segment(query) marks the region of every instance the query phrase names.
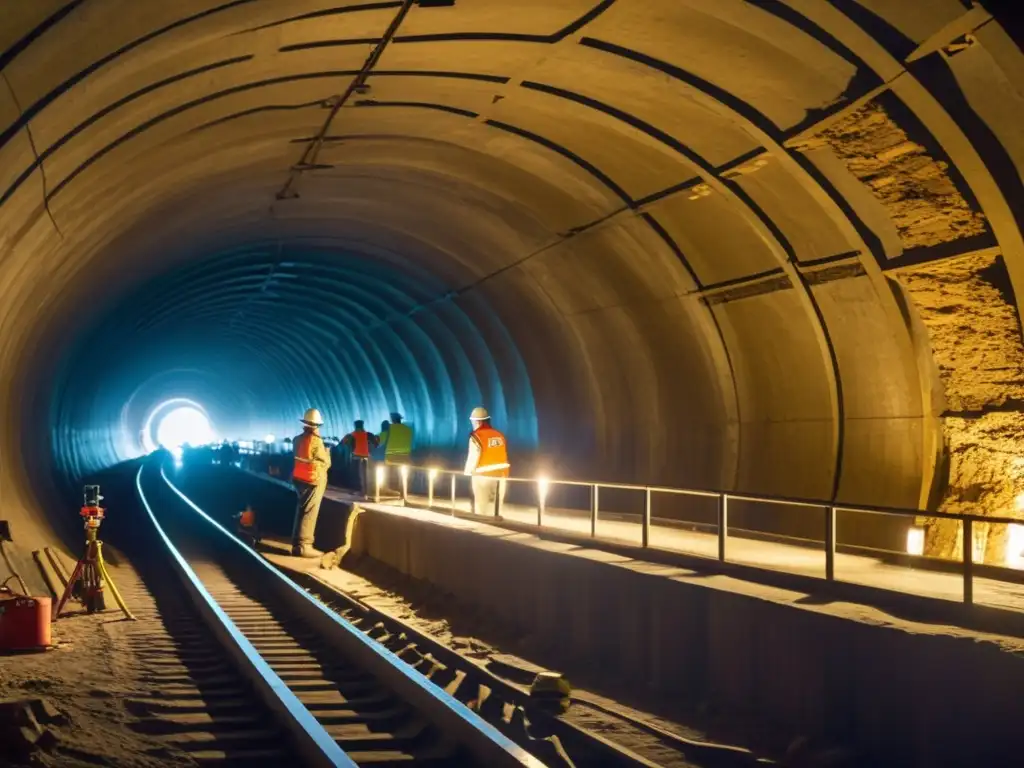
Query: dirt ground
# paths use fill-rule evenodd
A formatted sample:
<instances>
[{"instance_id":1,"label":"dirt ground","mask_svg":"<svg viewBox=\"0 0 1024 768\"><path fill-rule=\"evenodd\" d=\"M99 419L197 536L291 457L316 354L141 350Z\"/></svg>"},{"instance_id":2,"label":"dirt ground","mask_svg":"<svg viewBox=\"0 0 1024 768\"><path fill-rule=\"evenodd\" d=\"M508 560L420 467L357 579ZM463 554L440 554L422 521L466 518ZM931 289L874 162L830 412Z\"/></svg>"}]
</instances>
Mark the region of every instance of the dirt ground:
<instances>
[{"instance_id":1,"label":"dirt ground","mask_svg":"<svg viewBox=\"0 0 1024 768\"><path fill-rule=\"evenodd\" d=\"M114 579L140 621L128 622L114 606L101 614L84 614L76 602L53 626L53 648L43 653L26 653L0 656L0 700L44 699L57 716L38 721L53 737L48 747L39 747L26 756L18 757L13 753L16 740L7 731L0 745L0 766L41 766L63 768L98 765L131 768L195 765L184 753L167 749L155 740L133 730L134 717L125 709L129 698L147 695L141 665L133 654L134 639L152 629L153 622L159 622L152 607L139 590L133 572L126 566L111 570Z\"/></svg>"}]
</instances>

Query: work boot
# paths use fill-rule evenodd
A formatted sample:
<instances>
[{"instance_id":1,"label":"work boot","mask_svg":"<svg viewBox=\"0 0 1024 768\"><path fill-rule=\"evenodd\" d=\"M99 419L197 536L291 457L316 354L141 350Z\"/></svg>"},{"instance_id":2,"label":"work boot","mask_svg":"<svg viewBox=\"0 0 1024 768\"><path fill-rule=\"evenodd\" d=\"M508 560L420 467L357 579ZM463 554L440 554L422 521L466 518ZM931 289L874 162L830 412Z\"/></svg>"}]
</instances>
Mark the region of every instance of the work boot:
<instances>
[{"instance_id":1,"label":"work boot","mask_svg":"<svg viewBox=\"0 0 1024 768\"><path fill-rule=\"evenodd\" d=\"M310 546L305 546L300 548L298 555L303 558L313 559L322 557L324 553Z\"/></svg>"}]
</instances>

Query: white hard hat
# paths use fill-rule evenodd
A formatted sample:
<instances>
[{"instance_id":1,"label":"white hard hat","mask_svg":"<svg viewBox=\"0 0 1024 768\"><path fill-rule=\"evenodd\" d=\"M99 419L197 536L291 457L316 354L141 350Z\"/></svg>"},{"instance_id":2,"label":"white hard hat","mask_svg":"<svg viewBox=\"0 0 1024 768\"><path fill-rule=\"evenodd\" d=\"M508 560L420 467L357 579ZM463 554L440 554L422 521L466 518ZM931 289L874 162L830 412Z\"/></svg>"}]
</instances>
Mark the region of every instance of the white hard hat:
<instances>
[{"instance_id":1,"label":"white hard hat","mask_svg":"<svg viewBox=\"0 0 1024 768\"><path fill-rule=\"evenodd\" d=\"M310 408L305 413L301 421L307 424L318 426L323 424L323 420L321 414L318 409Z\"/></svg>"},{"instance_id":2,"label":"white hard hat","mask_svg":"<svg viewBox=\"0 0 1024 768\"><path fill-rule=\"evenodd\" d=\"M481 407L475 407L470 415L470 419L474 421L480 421L485 420L490 418L488 412L485 408Z\"/></svg>"}]
</instances>

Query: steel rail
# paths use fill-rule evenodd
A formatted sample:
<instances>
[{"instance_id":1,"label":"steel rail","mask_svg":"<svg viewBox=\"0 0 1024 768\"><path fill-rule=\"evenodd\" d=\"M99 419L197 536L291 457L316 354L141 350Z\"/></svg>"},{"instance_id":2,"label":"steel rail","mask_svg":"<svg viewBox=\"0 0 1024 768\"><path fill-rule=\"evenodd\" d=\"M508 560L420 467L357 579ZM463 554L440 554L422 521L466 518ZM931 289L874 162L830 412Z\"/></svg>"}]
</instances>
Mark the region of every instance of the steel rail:
<instances>
[{"instance_id":1,"label":"steel rail","mask_svg":"<svg viewBox=\"0 0 1024 768\"><path fill-rule=\"evenodd\" d=\"M336 766L353 767L358 764L351 760L256 650L252 644L213 598L195 572L172 542L157 519L142 486L143 465L137 472L135 481L138 494L156 532L164 544L179 578L206 622L243 675L247 677L268 707L278 715L281 723L291 736L301 756L312 766Z\"/></svg>"},{"instance_id":2,"label":"steel rail","mask_svg":"<svg viewBox=\"0 0 1024 768\"><path fill-rule=\"evenodd\" d=\"M462 703L415 672L391 652L368 637L307 593L223 527L173 484L161 469L161 478L168 488L202 520L208 532L221 546L232 548L233 554L244 560L248 579L267 587L298 617L305 622L334 649L378 680L459 744L463 744L483 766L523 766L542 768L543 764ZM316 722L317 727L329 741L332 737ZM343 765L355 765L346 755ZM315 717L303 707L303 711L315 722ZM250 645L252 652L258 656L255 648ZM302 706L297 697L294 702Z\"/></svg>"}]
</instances>

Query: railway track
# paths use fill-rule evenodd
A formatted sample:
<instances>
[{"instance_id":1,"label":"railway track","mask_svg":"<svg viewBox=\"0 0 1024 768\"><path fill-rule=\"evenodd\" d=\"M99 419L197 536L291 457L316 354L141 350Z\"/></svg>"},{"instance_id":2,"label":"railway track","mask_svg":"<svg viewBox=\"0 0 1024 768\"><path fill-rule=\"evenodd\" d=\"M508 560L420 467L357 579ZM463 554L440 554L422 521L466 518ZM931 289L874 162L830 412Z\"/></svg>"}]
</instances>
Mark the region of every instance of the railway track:
<instances>
[{"instance_id":1,"label":"railway track","mask_svg":"<svg viewBox=\"0 0 1024 768\"><path fill-rule=\"evenodd\" d=\"M534 700L529 693L530 674L514 682L508 678L519 675L501 676L467 658L406 622L371 606L308 573L291 570L290 575L300 585L323 601L326 606L393 651L428 678L445 686L449 693L478 710L482 716L550 766L614 766L633 768L670 765L676 768L752 768L772 765L771 761L759 759L748 750L689 739L588 701L572 697L572 707L597 711L606 722L615 720L616 730L630 730L648 735L646 748L631 749L591 729L585 728L557 709Z\"/></svg>"},{"instance_id":2,"label":"railway track","mask_svg":"<svg viewBox=\"0 0 1024 768\"><path fill-rule=\"evenodd\" d=\"M197 761L226 761L241 765L402 765L412 763L439 766L540 766L538 761L458 701L445 693L314 599L230 535L166 481L158 464L148 461L135 477L140 500L151 518L162 557L152 556L151 568L176 571L190 599L168 583L155 597L160 616L171 636L142 651L154 670L154 698L134 705L149 708L153 730L181 728L180 742L209 747L191 750Z\"/></svg>"}]
</instances>

